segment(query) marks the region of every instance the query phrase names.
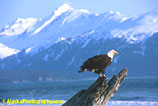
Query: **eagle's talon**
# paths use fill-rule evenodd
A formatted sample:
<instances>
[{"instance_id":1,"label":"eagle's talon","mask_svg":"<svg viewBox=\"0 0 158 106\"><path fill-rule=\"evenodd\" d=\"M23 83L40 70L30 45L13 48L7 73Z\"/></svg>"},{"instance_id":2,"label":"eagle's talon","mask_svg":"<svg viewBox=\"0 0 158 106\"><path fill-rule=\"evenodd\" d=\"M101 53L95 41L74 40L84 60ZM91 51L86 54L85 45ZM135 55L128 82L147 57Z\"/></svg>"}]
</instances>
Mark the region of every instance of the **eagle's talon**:
<instances>
[{"instance_id":1,"label":"eagle's talon","mask_svg":"<svg viewBox=\"0 0 158 106\"><path fill-rule=\"evenodd\" d=\"M104 77L101 75L100 73L100 77Z\"/></svg>"},{"instance_id":2,"label":"eagle's talon","mask_svg":"<svg viewBox=\"0 0 158 106\"><path fill-rule=\"evenodd\" d=\"M105 75L104 73L103 76L103 77L107 79L108 79Z\"/></svg>"}]
</instances>

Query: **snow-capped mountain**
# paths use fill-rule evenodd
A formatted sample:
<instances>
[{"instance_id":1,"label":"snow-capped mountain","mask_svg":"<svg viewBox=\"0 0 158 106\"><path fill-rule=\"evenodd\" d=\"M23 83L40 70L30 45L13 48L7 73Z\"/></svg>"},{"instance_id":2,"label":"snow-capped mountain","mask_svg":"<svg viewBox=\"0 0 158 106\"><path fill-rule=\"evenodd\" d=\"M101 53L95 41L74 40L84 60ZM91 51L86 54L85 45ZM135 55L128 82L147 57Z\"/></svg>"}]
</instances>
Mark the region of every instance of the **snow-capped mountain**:
<instances>
[{"instance_id":1,"label":"snow-capped mountain","mask_svg":"<svg viewBox=\"0 0 158 106\"><path fill-rule=\"evenodd\" d=\"M156 12L152 14L151 13L142 15L143 16L135 17L127 17L123 15L118 12L109 12L101 14L97 14L88 12L88 10L80 9L75 9L71 7L67 4L64 4L54 11L50 17L48 18L43 19L42 22L35 19L34 18L22 19L19 18L14 24L7 27L2 30L0 34L1 38L0 37L0 42L5 45L10 47L11 48L21 50L23 49L42 46L43 47L48 47L57 42L64 39L77 37L78 36L82 37L89 34L89 35L93 35L92 38L98 38L96 39L105 38L103 39L112 38L124 38L130 42L133 42L142 41L147 38L151 36L153 33L157 32L158 26L158 17ZM9 35L7 36L1 36L3 35ZM10 36L13 35L15 36Z\"/></svg>"},{"instance_id":2,"label":"snow-capped mountain","mask_svg":"<svg viewBox=\"0 0 158 106\"><path fill-rule=\"evenodd\" d=\"M0 55L1 59L5 58L6 57L10 56L14 54L16 54L20 51L15 49L9 48L6 46L0 43L0 52L1 50Z\"/></svg>"},{"instance_id":3,"label":"snow-capped mountain","mask_svg":"<svg viewBox=\"0 0 158 106\"><path fill-rule=\"evenodd\" d=\"M144 73L144 71L149 72L149 66L152 66L153 70L155 70L155 64L147 65L150 56L153 60L151 61L155 61L155 58L158 57L156 53L158 53L157 46L158 19L158 11L153 11L136 17L128 17L118 12L112 12L112 11L100 14L92 13L87 10L83 9L77 9L73 8L67 4L64 4L57 9L49 16L42 19L37 19L33 18L23 19L20 18L14 22L10 25L6 25L0 32L0 44L1 42L0 50L1 48L0 55L1 60L0 63L0 72L5 73L5 71L16 71L22 73L27 73L26 70L30 70L33 73L37 71L43 73L49 76L50 75L58 77L61 73L62 78L66 78L70 77L65 70L69 70L72 76L77 73L73 70L78 70L83 61L89 57L99 54L104 53L111 49L115 49L119 51L120 55L114 59L114 67L110 69L113 71L122 68L127 67L136 71L143 70L140 75L142 76L144 75L149 76ZM44 74L36 75L36 80ZM151 72L150 76L157 75ZM133 72L130 76L136 76ZM148 51L155 51L153 53ZM1 78L0 81L5 79ZM143 67L145 63L146 67ZM52 74L48 74L49 71ZM132 66L135 64L135 67ZM14 78L11 80L15 80Z\"/></svg>"},{"instance_id":4,"label":"snow-capped mountain","mask_svg":"<svg viewBox=\"0 0 158 106\"><path fill-rule=\"evenodd\" d=\"M15 35L21 34L26 31L29 32L33 30L33 27L35 23L36 25L37 19L33 18L21 19L23 18L19 18L11 25L5 25L5 26L1 32L0 31L0 35L12 36Z\"/></svg>"}]
</instances>

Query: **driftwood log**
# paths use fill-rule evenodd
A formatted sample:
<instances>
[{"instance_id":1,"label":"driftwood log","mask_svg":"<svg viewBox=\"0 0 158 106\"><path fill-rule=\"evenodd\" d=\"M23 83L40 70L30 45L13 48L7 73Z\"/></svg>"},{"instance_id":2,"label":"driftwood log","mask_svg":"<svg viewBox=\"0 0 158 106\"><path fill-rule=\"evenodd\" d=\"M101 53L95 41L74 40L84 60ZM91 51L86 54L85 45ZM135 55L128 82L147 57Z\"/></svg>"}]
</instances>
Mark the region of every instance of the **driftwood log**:
<instances>
[{"instance_id":1,"label":"driftwood log","mask_svg":"<svg viewBox=\"0 0 158 106\"><path fill-rule=\"evenodd\" d=\"M120 86L125 77L126 77L128 70L126 67L125 69L121 70L118 74L113 76L110 81L106 84L107 79L104 77L100 77L86 90L81 90L65 103L61 106L105 106L105 105L111 98L118 89Z\"/></svg>"}]
</instances>

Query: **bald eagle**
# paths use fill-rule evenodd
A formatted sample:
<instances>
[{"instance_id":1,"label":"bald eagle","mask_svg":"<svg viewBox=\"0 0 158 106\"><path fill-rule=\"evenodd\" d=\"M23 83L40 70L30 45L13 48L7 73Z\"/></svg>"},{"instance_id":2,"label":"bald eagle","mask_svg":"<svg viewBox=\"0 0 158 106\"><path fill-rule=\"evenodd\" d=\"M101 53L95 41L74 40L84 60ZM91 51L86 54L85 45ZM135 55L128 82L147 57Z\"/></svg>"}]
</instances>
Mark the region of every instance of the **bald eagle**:
<instances>
[{"instance_id":1,"label":"bald eagle","mask_svg":"<svg viewBox=\"0 0 158 106\"><path fill-rule=\"evenodd\" d=\"M97 56L92 57L85 61L81 67L81 71L80 69L79 74L80 72L84 72L88 70L88 71L93 72L97 74L101 74L100 75L101 78L103 73L103 77L105 77L105 70L112 62L113 57L116 53L117 54L119 53L114 50L110 50L107 54L95 55Z\"/></svg>"}]
</instances>

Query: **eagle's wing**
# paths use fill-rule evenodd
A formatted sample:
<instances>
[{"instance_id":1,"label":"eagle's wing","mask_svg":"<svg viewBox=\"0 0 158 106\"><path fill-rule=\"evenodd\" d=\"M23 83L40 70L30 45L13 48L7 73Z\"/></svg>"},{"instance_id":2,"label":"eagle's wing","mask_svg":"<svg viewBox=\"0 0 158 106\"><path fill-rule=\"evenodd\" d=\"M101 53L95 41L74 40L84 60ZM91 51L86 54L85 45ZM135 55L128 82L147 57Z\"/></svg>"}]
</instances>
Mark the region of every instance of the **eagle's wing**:
<instances>
[{"instance_id":1,"label":"eagle's wing","mask_svg":"<svg viewBox=\"0 0 158 106\"><path fill-rule=\"evenodd\" d=\"M84 62L83 66L81 66L81 68L86 69L91 69L102 68L106 67L110 64L109 61L109 57L108 59L107 55L97 55L93 57L88 59L88 60Z\"/></svg>"}]
</instances>

